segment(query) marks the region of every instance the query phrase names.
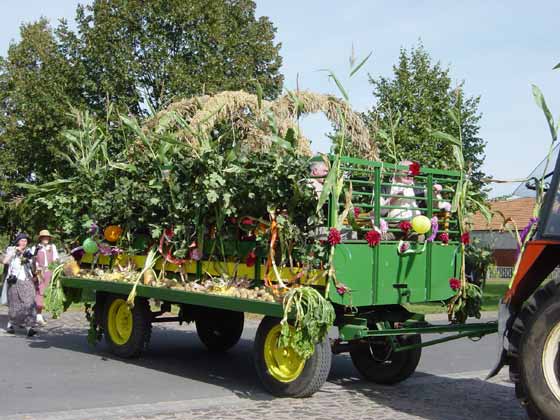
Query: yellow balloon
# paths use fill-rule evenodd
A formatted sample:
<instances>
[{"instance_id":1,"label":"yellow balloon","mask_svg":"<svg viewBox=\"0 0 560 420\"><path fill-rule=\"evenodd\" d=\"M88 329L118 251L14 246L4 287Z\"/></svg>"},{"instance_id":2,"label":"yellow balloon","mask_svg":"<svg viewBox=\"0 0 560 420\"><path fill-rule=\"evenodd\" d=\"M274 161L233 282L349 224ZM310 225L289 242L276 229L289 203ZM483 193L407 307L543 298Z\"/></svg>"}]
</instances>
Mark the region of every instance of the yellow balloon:
<instances>
[{"instance_id":1,"label":"yellow balloon","mask_svg":"<svg viewBox=\"0 0 560 420\"><path fill-rule=\"evenodd\" d=\"M427 233L431 228L431 222L429 218L423 215L420 215L413 218L411 223L412 225L413 230L417 233L421 235Z\"/></svg>"}]
</instances>

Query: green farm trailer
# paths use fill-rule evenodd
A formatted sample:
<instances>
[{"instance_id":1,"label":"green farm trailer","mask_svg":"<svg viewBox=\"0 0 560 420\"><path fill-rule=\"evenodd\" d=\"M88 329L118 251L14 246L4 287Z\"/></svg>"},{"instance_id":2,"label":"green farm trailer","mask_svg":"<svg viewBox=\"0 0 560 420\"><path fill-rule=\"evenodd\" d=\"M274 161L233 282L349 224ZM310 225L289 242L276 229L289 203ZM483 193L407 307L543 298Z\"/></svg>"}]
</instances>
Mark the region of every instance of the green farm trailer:
<instances>
[{"instance_id":1,"label":"green farm trailer","mask_svg":"<svg viewBox=\"0 0 560 420\"><path fill-rule=\"evenodd\" d=\"M445 302L457 293L450 286L449 279L459 277L460 267L460 235L457 218L439 206L433 193L435 184L440 186L441 199L452 200L460 174L455 172L423 168L421 173L414 177L414 185L399 185L393 180L396 172L409 170L405 167L343 156L341 166L346 186L352 185L352 203L358 210L354 221L348 219L341 243L336 246L334 261L337 279L349 289L349 293L340 293L336 287L328 287L325 275L299 279L326 294L335 311L338 336L315 344L314 354L306 361L290 348L278 346L283 312L282 303L176 289L141 285L137 286L135 303L132 309L125 303L132 287L130 283L72 276L62 277L61 282L68 295L78 296L79 300L93 304L95 321L101 328L110 351L121 357L138 357L148 344L152 324L160 322L194 322L201 341L212 351L226 351L236 344L242 334L245 312L264 316L258 328L254 345L254 356L256 371L264 387L273 395L287 397L307 397L318 391L326 380L330 369L332 354L349 352L355 367L368 380L382 384L393 384L406 379L415 371L424 347L464 337L477 338L498 331L498 323L451 323L447 325L430 325L422 316L411 311L409 305L427 302ZM420 235L408 244L410 252L400 252L402 228L398 210L409 211L414 200L413 210L431 219L437 216L437 230L446 234L445 240ZM238 262L226 264L226 269L233 269L253 280L254 285L261 284L265 275L264 258L267 250L260 250L256 263L251 266ZM221 268L204 258L199 261L190 261L183 269L194 279L205 273L219 274ZM373 247L358 233L367 226L379 226L384 221L388 224L382 241ZM342 203L331 199L328 205L328 219L331 226ZM400 187L414 189L416 196L403 200L402 194L393 193ZM231 246L253 248L255 244L242 242ZM107 259L99 258L98 267L109 263ZM178 267L168 266L158 268L172 271Z\"/></svg>"}]
</instances>

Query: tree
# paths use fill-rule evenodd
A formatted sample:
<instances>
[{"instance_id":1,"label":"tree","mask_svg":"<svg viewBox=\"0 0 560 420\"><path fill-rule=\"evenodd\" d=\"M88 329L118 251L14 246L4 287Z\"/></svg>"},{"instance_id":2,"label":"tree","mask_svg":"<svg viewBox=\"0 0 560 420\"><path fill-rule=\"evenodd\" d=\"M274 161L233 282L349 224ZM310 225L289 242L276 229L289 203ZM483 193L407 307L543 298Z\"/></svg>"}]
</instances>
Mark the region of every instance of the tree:
<instances>
[{"instance_id":1,"label":"tree","mask_svg":"<svg viewBox=\"0 0 560 420\"><path fill-rule=\"evenodd\" d=\"M196 94L242 89L255 92L259 84L266 98L272 98L281 93L283 78L279 71L281 65L280 44L274 42L275 28L267 17L255 18L255 3L250 0L209 0L205 1L157 0L95 0L90 6L78 6L76 14L77 29L72 31L64 20L53 30L45 19L21 26L21 40L10 45L7 56L0 58L0 227L17 219L7 203L21 192L17 187L18 182L42 183L53 179L55 173L65 174L69 167L57 151L63 149L61 131L76 125L70 112L72 108L90 110L99 120L115 118L117 112L109 113L109 104L122 113L144 117L150 108L159 109L176 97L187 97ZM12 229L20 228L11 224Z\"/></svg>"},{"instance_id":2,"label":"tree","mask_svg":"<svg viewBox=\"0 0 560 420\"><path fill-rule=\"evenodd\" d=\"M61 167L61 159L57 158L55 151L58 133L73 120L69 115L70 106L77 106L84 101L75 82L75 72L59 47L57 40L46 20L42 19L35 23L21 26L21 41L9 47L7 57L0 60L0 151L0 172L2 176L0 183L0 190L6 194L13 190L15 182L42 181L48 179L51 173Z\"/></svg>"},{"instance_id":3,"label":"tree","mask_svg":"<svg viewBox=\"0 0 560 420\"><path fill-rule=\"evenodd\" d=\"M240 89L255 92L258 80L266 98L274 98L281 92L283 77L279 72L281 64L280 45L274 43L275 28L267 17L255 18L255 3L250 0L218 0L196 1L170 0L97 0L88 6L79 6L77 12L77 34L66 38L71 45L78 63L83 63L94 88L90 93L94 105L101 106L107 101L125 104L137 116L149 106L157 109L177 96L186 97L198 94Z\"/></svg>"},{"instance_id":4,"label":"tree","mask_svg":"<svg viewBox=\"0 0 560 420\"><path fill-rule=\"evenodd\" d=\"M474 185L480 189L484 175L481 170L484 157L485 141L479 137L479 123L481 116L478 110L480 97L465 97L462 84L453 88L448 68L443 68L439 62L434 64L422 44L411 50L401 49L399 61L393 68L393 77L370 78L377 104L366 114L366 119L372 126L376 124L378 128L375 140L383 145L380 154L383 161L397 161L404 159L417 161L426 166L444 169L457 169L450 144L436 139L431 134L434 129L455 135L456 128L449 111L457 107L461 110L462 136L464 144L464 158L471 169Z\"/></svg>"}]
</instances>

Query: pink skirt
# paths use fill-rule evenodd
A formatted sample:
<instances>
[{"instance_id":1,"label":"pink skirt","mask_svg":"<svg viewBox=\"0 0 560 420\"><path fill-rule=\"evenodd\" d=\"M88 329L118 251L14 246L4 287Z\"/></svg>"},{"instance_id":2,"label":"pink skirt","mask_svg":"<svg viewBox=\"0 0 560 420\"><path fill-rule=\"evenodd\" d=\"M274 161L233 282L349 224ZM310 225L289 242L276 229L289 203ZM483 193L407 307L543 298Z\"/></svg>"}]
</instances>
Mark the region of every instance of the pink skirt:
<instances>
[{"instance_id":1,"label":"pink skirt","mask_svg":"<svg viewBox=\"0 0 560 420\"><path fill-rule=\"evenodd\" d=\"M44 271L42 275L39 278L37 286L35 301L36 305L38 309L44 309L44 295L45 291L50 283L52 276L52 271Z\"/></svg>"}]
</instances>

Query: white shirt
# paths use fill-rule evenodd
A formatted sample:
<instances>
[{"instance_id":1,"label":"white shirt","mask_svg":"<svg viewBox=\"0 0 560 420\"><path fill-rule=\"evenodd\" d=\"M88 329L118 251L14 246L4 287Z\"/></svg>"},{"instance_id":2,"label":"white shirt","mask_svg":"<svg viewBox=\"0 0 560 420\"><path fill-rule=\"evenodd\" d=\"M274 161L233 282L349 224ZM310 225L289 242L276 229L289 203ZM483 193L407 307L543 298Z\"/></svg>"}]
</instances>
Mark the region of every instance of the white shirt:
<instances>
[{"instance_id":1,"label":"white shirt","mask_svg":"<svg viewBox=\"0 0 560 420\"><path fill-rule=\"evenodd\" d=\"M19 280L24 281L24 280L32 278L32 274L29 268L22 263L22 258L17 256L16 255L16 247L8 247L6 253L6 257L9 261L8 276L13 275Z\"/></svg>"},{"instance_id":2,"label":"white shirt","mask_svg":"<svg viewBox=\"0 0 560 420\"><path fill-rule=\"evenodd\" d=\"M381 200L381 205L384 206L390 205L391 206L405 207L407 209L388 209L387 218L392 218L411 219L415 216L420 214L420 210L412 210L418 208L414 191L413 186L408 187L396 186L391 186L390 195L402 195L402 198L386 198ZM386 208L382 213L387 212Z\"/></svg>"}]
</instances>

